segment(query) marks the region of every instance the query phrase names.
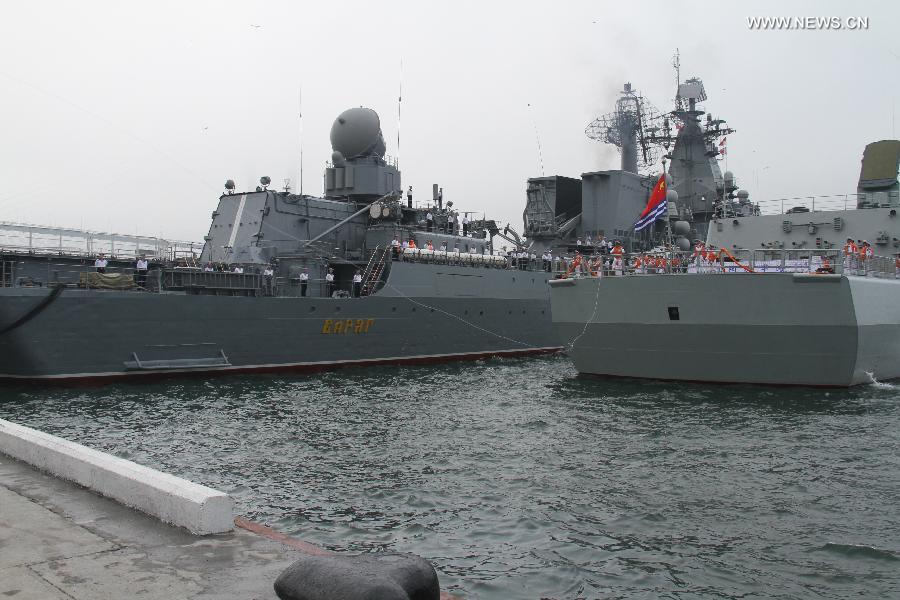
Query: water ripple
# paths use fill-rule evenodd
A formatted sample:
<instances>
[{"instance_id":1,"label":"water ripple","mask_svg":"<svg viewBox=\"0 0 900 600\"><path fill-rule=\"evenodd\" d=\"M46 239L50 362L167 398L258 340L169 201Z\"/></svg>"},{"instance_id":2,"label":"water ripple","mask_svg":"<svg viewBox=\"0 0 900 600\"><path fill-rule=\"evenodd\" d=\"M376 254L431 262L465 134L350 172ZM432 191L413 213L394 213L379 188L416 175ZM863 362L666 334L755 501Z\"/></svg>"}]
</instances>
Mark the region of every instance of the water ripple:
<instances>
[{"instance_id":1,"label":"water ripple","mask_svg":"<svg viewBox=\"0 0 900 600\"><path fill-rule=\"evenodd\" d=\"M590 379L577 376L564 357L535 360L496 360L436 367L355 369L305 377L237 377L69 389L21 386L0 389L0 415L232 493L242 514L335 550L362 552L394 550L420 553L437 566L443 585L467 598L803 598L888 597L900 589L897 498L900 494L900 397L893 383L833 391Z\"/></svg>"}]
</instances>

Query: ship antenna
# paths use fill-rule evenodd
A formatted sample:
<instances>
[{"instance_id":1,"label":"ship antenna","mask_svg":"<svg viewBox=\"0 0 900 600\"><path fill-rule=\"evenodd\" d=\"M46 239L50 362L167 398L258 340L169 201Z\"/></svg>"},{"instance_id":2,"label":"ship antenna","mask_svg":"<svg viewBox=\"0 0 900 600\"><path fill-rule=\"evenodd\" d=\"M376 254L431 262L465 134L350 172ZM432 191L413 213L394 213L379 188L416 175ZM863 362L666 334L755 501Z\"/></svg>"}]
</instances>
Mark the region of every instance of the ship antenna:
<instances>
[{"instance_id":1,"label":"ship antenna","mask_svg":"<svg viewBox=\"0 0 900 600\"><path fill-rule=\"evenodd\" d=\"M398 102L397 125L397 139L396 162L395 167L399 168L400 150L400 136L401 116L402 94L402 58L401 56L399 67L399 81Z\"/></svg>"},{"instance_id":2,"label":"ship antenna","mask_svg":"<svg viewBox=\"0 0 900 600\"><path fill-rule=\"evenodd\" d=\"M678 48L676 48L676 51L673 57L673 66L675 70L676 78L676 97L675 99L676 109L681 109L680 86L680 53Z\"/></svg>"},{"instance_id":3,"label":"ship antenna","mask_svg":"<svg viewBox=\"0 0 900 600\"><path fill-rule=\"evenodd\" d=\"M300 196L303 196L303 127L302 104L302 85L299 91L299 102L298 106L299 114L300 155L300 166L299 189Z\"/></svg>"},{"instance_id":4,"label":"ship antenna","mask_svg":"<svg viewBox=\"0 0 900 600\"><path fill-rule=\"evenodd\" d=\"M540 138L535 118L533 112L531 103L528 103L529 113L531 117L536 138L542 177L545 176L543 159L542 156L542 150Z\"/></svg>"}]
</instances>

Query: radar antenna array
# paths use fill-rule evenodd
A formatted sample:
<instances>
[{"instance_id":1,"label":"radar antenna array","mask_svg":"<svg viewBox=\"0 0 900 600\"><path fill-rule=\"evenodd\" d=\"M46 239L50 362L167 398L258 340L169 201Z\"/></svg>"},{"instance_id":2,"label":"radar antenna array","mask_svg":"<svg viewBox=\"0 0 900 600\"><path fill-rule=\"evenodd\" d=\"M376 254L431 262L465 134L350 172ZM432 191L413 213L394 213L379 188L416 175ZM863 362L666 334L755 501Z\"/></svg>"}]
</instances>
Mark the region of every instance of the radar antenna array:
<instances>
[{"instance_id":1,"label":"radar antenna array","mask_svg":"<svg viewBox=\"0 0 900 600\"><path fill-rule=\"evenodd\" d=\"M658 170L658 166L661 150L653 141L663 129L663 116L650 102L633 90L630 83L626 83L614 111L593 120L585 129L585 133L589 138L617 146L621 154L622 170L638 173L647 173Z\"/></svg>"}]
</instances>

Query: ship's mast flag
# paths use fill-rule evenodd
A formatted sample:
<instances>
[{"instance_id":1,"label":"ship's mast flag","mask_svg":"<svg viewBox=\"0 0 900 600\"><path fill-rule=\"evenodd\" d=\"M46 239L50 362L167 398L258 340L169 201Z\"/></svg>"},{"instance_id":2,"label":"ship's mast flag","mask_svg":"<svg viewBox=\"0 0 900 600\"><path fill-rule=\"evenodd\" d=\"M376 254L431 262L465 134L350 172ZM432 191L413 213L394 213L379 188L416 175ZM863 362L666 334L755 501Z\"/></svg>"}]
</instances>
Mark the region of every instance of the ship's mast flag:
<instances>
[{"instance_id":1,"label":"ship's mast flag","mask_svg":"<svg viewBox=\"0 0 900 600\"><path fill-rule=\"evenodd\" d=\"M639 231L650 225L667 214L667 203L666 176L664 172L655 185L645 208L634 225L634 230Z\"/></svg>"}]
</instances>

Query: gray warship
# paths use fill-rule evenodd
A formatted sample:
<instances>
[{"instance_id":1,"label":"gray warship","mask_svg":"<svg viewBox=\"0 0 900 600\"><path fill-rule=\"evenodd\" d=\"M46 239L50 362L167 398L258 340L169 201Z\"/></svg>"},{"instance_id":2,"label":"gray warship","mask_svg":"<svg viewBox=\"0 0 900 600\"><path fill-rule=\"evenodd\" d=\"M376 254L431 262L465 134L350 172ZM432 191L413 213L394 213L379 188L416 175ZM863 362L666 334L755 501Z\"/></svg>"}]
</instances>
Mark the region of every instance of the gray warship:
<instances>
[{"instance_id":1,"label":"gray warship","mask_svg":"<svg viewBox=\"0 0 900 600\"><path fill-rule=\"evenodd\" d=\"M507 227L502 233L495 222L446 204L437 185L427 202L415 204L404 192L397 163L386 158L386 147L376 112L356 107L340 114L331 128L333 155L324 172L324 197L271 190L268 176L255 189L241 193L230 179L215 209L201 249L160 240L101 234L82 234L84 245L72 251L66 243L79 232L54 230L60 243L34 241L46 229L9 225L5 230L21 236L13 249L7 242L0 255L0 379L59 380L129 378L162 374L315 370L354 365L417 363L556 352L562 349L550 321L547 280L554 275L524 256L524 241ZM507 240L518 256L512 261L492 245L494 237ZM147 256L146 268L135 261Z\"/></svg>"},{"instance_id":2,"label":"gray warship","mask_svg":"<svg viewBox=\"0 0 900 600\"><path fill-rule=\"evenodd\" d=\"M651 228L651 248L629 247L616 264L550 282L552 319L580 374L710 382L843 387L900 377L900 284L898 273L900 242L898 168L900 164L900 140L883 140L866 146L856 192L841 196L782 199L767 203L751 203L748 192L738 189L733 174L719 170L716 140L730 129L698 108L706 98L701 79L693 79L679 84L675 109L658 120L646 119L643 131L635 127L630 147L662 143L662 156L671 163L667 172L667 216ZM669 121L676 125L676 135L670 136ZM635 175L621 173L622 181ZM632 121L642 120L632 111Z\"/></svg>"}]
</instances>

